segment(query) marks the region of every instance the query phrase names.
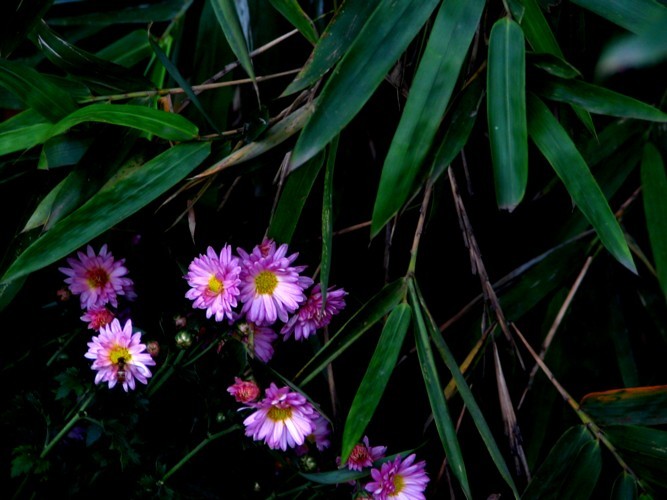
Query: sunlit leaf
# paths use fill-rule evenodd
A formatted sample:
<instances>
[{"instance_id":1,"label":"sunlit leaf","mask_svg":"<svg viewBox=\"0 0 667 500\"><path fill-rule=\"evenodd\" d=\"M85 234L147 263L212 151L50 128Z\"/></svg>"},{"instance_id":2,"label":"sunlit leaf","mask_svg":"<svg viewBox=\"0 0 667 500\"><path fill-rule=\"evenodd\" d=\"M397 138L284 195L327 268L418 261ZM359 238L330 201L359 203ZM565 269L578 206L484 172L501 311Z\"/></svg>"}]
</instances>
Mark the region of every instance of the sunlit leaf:
<instances>
[{"instance_id":1,"label":"sunlit leaf","mask_svg":"<svg viewBox=\"0 0 667 500\"><path fill-rule=\"evenodd\" d=\"M272 6L286 18L307 40L313 44L316 44L318 39L318 34L312 21L300 6L297 0L269 0Z\"/></svg>"},{"instance_id":2,"label":"sunlit leaf","mask_svg":"<svg viewBox=\"0 0 667 500\"><path fill-rule=\"evenodd\" d=\"M659 281L664 294L667 299L667 175L661 155L657 148L649 143L644 148L641 166L641 175L646 223Z\"/></svg>"},{"instance_id":3,"label":"sunlit leaf","mask_svg":"<svg viewBox=\"0 0 667 500\"><path fill-rule=\"evenodd\" d=\"M578 207L595 229L602 243L618 261L630 270L636 273L636 269L622 231L604 196L584 160L569 136L544 104L536 96L529 96L528 119L530 136L562 181Z\"/></svg>"},{"instance_id":4,"label":"sunlit leaf","mask_svg":"<svg viewBox=\"0 0 667 500\"><path fill-rule=\"evenodd\" d=\"M655 425L667 423L667 386L651 386L612 390L588 394L581 400L581 408L599 424L603 425L620 424Z\"/></svg>"},{"instance_id":5,"label":"sunlit leaf","mask_svg":"<svg viewBox=\"0 0 667 500\"><path fill-rule=\"evenodd\" d=\"M11 265L2 278L2 282L13 281L55 262L65 257L145 206L172 187L194 169L208 156L210 147L208 143L178 145L167 150L143 165L121 172L107 183L97 194L81 207L57 224L28 247Z\"/></svg>"},{"instance_id":6,"label":"sunlit leaf","mask_svg":"<svg viewBox=\"0 0 667 500\"><path fill-rule=\"evenodd\" d=\"M396 132L393 138L384 163L372 216L371 236L375 236L401 208L412 194L414 182L431 147L438 128L449 102L471 42L476 31L485 4L483 0L452 0L443 3L434 21L430 36L417 70Z\"/></svg>"},{"instance_id":7,"label":"sunlit leaf","mask_svg":"<svg viewBox=\"0 0 667 500\"><path fill-rule=\"evenodd\" d=\"M321 93L315 111L299 137L290 162L291 168L297 168L324 148L357 114L422 27L438 3L437 0L383 0L382 4L375 10L338 64Z\"/></svg>"},{"instance_id":8,"label":"sunlit leaf","mask_svg":"<svg viewBox=\"0 0 667 500\"><path fill-rule=\"evenodd\" d=\"M490 35L487 80L487 106L488 126L494 172L496 197L499 208L511 211L518 205L524 196L528 177L528 137L526 117L525 78L525 51L523 34L518 24L506 17L495 23Z\"/></svg>"},{"instance_id":9,"label":"sunlit leaf","mask_svg":"<svg viewBox=\"0 0 667 500\"><path fill-rule=\"evenodd\" d=\"M345 423L342 440L341 463L346 463L350 453L355 445L361 440L368 424L372 418L386 388L395 366L406 334L411 320L411 309L408 304L403 303L396 306L387 319L368 367L351 404Z\"/></svg>"}]
</instances>

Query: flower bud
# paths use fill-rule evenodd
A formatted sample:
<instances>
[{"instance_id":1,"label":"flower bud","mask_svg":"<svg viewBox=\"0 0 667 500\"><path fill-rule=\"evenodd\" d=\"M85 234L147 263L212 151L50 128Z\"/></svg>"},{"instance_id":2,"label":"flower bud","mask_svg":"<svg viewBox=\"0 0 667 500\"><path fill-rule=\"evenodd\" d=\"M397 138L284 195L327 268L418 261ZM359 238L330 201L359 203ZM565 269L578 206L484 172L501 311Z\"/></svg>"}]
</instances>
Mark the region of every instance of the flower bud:
<instances>
[{"instance_id":1,"label":"flower bud","mask_svg":"<svg viewBox=\"0 0 667 500\"><path fill-rule=\"evenodd\" d=\"M150 341L146 344L147 348L147 352L151 355L151 357L155 358L159 355L160 349L159 343L156 341Z\"/></svg>"},{"instance_id":2,"label":"flower bud","mask_svg":"<svg viewBox=\"0 0 667 500\"><path fill-rule=\"evenodd\" d=\"M177 346L183 349L190 347L193 341L193 335L186 330L181 330L176 334L175 339Z\"/></svg>"},{"instance_id":3,"label":"flower bud","mask_svg":"<svg viewBox=\"0 0 667 500\"><path fill-rule=\"evenodd\" d=\"M302 469L306 472L314 472L317 468L317 463L315 459L311 456L309 455L305 455L299 459Z\"/></svg>"}]
</instances>

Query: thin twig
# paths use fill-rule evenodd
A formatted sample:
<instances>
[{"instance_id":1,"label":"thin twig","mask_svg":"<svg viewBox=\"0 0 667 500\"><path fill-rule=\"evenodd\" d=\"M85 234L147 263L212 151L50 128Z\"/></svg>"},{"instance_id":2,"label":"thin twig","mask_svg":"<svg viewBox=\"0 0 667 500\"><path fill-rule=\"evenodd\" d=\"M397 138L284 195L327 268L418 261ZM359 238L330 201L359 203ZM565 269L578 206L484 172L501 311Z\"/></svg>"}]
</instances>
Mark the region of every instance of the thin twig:
<instances>
[{"instance_id":1,"label":"thin twig","mask_svg":"<svg viewBox=\"0 0 667 500\"><path fill-rule=\"evenodd\" d=\"M344 234L368 227L371 225L371 221L368 221L350 226L337 231L332 232L333 236L336 236Z\"/></svg>"},{"instance_id":2,"label":"thin twig","mask_svg":"<svg viewBox=\"0 0 667 500\"><path fill-rule=\"evenodd\" d=\"M427 183L424 193L417 224L410 253L410 261L408 267L407 277L414 274L415 271L418 249L424 225L429 202L433 187L431 183Z\"/></svg>"}]
</instances>

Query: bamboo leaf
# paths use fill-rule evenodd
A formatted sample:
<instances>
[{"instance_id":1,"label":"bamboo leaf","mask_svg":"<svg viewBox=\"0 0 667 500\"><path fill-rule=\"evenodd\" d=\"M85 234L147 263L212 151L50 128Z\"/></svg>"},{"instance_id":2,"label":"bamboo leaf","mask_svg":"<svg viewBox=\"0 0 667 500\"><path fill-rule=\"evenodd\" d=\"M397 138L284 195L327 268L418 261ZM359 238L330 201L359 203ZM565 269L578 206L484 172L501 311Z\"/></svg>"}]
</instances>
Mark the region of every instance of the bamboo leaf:
<instances>
[{"instance_id":1,"label":"bamboo leaf","mask_svg":"<svg viewBox=\"0 0 667 500\"><path fill-rule=\"evenodd\" d=\"M618 450L631 469L643 480L651 482L662 487L667 487L667 431L634 425L625 425L621 426L609 426L605 428L605 434Z\"/></svg>"},{"instance_id":2,"label":"bamboo leaf","mask_svg":"<svg viewBox=\"0 0 667 500\"><path fill-rule=\"evenodd\" d=\"M420 62L400 121L384 163L372 216L371 237L375 236L407 201L414 189L414 182L426 157L430 150L436 133L449 102L471 42L476 31L485 4L484 0L452 0L443 3L435 19L428 42Z\"/></svg>"},{"instance_id":3,"label":"bamboo leaf","mask_svg":"<svg viewBox=\"0 0 667 500\"><path fill-rule=\"evenodd\" d=\"M269 227L268 232L268 237L285 244L290 242L304 206L324 162L324 155L320 154L308 162L303 168L291 173L288 177Z\"/></svg>"},{"instance_id":4,"label":"bamboo leaf","mask_svg":"<svg viewBox=\"0 0 667 500\"><path fill-rule=\"evenodd\" d=\"M383 0L382 4L375 10L341 60L322 91L315 112L304 128L297 142L290 163L292 169L299 167L323 148L353 119L373 93L399 57L427 20L438 3L438 0Z\"/></svg>"},{"instance_id":5,"label":"bamboo leaf","mask_svg":"<svg viewBox=\"0 0 667 500\"><path fill-rule=\"evenodd\" d=\"M221 28L232 50L238 59L242 67L253 81L255 80L255 75L251 58L250 57L247 44L244 36L242 27L233 0L209 0L212 6Z\"/></svg>"},{"instance_id":6,"label":"bamboo leaf","mask_svg":"<svg viewBox=\"0 0 667 500\"><path fill-rule=\"evenodd\" d=\"M31 108L1 123L0 124L0 156L14 152L28 149L37 145L45 141L48 137L53 125L49 122L33 108Z\"/></svg>"},{"instance_id":7,"label":"bamboo leaf","mask_svg":"<svg viewBox=\"0 0 667 500\"><path fill-rule=\"evenodd\" d=\"M83 137L73 134L66 134L53 137L46 141L43 146L38 165L38 169L50 169L77 164L89 147L92 141L91 137Z\"/></svg>"},{"instance_id":8,"label":"bamboo leaf","mask_svg":"<svg viewBox=\"0 0 667 500\"><path fill-rule=\"evenodd\" d=\"M325 166L325 172L322 211L322 248L320 278L320 286L322 297L322 303L325 304L329 283L333 238L333 179L334 169L338 147L339 136L336 136L330 145Z\"/></svg>"},{"instance_id":9,"label":"bamboo leaf","mask_svg":"<svg viewBox=\"0 0 667 500\"><path fill-rule=\"evenodd\" d=\"M37 112L49 120L54 122L76 110L76 105L69 95L63 90L52 84L39 73L33 69L16 62L0 59L0 85L6 89L22 101L26 107L34 108Z\"/></svg>"},{"instance_id":10,"label":"bamboo leaf","mask_svg":"<svg viewBox=\"0 0 667 500\"><path fill-rule=\"evenodd\" d=\"M636 269L621 228L583 158L568 135L543 103L537 97L530 95L528 111L529 133L531 138L554 169L578 207L594 228L602 243L619 262L636 274Z\"/></svg>"},{"instance_id":11,"label":"bamboo leaf","mask_svg":"<svg viewBox=\"0 0 667 500\"><path fill-rule=\"evenodd\" d=\"M416 292L414 284L411 280L408 284L411 305L414 313L414 328L417 351L425 386L433 414L434 421L450 467L454 475L458 480L467 498L473 498L471 493L464 461L461 452L454 425L449 413L437 369L429 338L429 333L421 310L421 306Z\"/></svg>"},{"instance_id":12,"label":"bamboo leaf","mask_svg":"<svg viewBox=\"0 0 667 500\"><path fill-rule=\"evenodd\" d=\"M519 24L505 17L494 24L490 36L487 81L487 110L489 134L494 171L496 197L499 208L511 211L519 204L525 193L528 174L528 155L525 86L525 51L523 35Z\"/></svg>"},{"instance_id":13,"label":"bamboo leaf","mask_svg":"<svg viewBox=\"0 0 667 500\"><path fill-rule=\"evenodd\" d=\"M564 56L552 31L537 1L538 0L509 0L508 4L513 17L519 22L528 42L536 53L550 54L558 57L562 59Z\"/></svg>"},{"instance_id":14,"label":"bamboo leaf","mask_svg":"<svg viewBox=\"0 0 667 500\"><path fill-rule=\"evenodd\" d=\"M536 91L548 99L580 106L592 113L625 118L633 118L658 122L667 122L667 114L652 106L632 98L598 86L577 80L553 78L538 86Z\"/></svg>"},{"instance_id":15,"label":"bamboo leaf","mask_svg":"<svg viewBox=\"0 0 667 500\"><path fill-rule=\"evenodd\" d=\"M637 483L631 475L624 471L623 471L615 481L612 489L611 500L634 500L638 498L638 490Z\"/></svg>"},{"instance_id":16,"label":"bamboo leaf","mask_svg":"<svg viewBox=\"0 0 667 500\"><path fill-rule=\"evenodd\" d=\"M572 65L560 57L547 53L528 53L527 58L528 62L554 76L565 79L577 78L582 76L580 72Z\"/></svg>"},{"instance_id":17,"label":"bamboo leaf","mask_svg":"<svg viewBox=\"0 0 667 500\"><path fill-rule=\"evenodd\" d=\"M0 21L0 58L7 59L16 48L27 36L35 25L51 7L53 0L25 0L21 1L4 2L3 17Z\"/></svg>"},{"instance_id":18,"label":"bamboo leaf","mask_svg":"<svg viewBox=\"0 0 667 500\"><path fill-rule=\"evenodd\" d=\"M407 304L403 303L396 306L387 319L370 362L353 400L345 422L342 440L341 463L346 463L353 448L361 439L368 424L372 418L386 388L397 361L411 318L411 307Z\"/></svg>"},{"instance_id":19,"label":"bamboo leaf","mask_svg":"<svg viewBox=\"0 0 667 500\"><path fill-rule=\"evenodd\" d=\"M0 281L5 282L16 280L63 258L142 208L179 182L208 156L210 147L208 143L178 145L167 150L143 165L121 171L84 205L62 220L28 247L11 265Z\"/></svg>"},{"instance_id":20,"label":"bamboo leaf","mask_svg":"<svg viewBox=\"0 0 667 500\"><path fill-rule=\"evenodd\" d=\"M157 2L151 2L135 3L127 7L120 7L115 10L97 8L90 12L74 16L63 16L50 18L49 23L55 26L99 25L103 26L124 23L133 23L144 24L153 22L170 21L189 8L193 0L165 0Z\"/></svg>"},{"instance_id":21,"label":"bamboo leaf","mask_svg":"<svg viewBox=\"0 0 667 500\"><path fill-rule=\"evenodd\" d=\"M567 474L563 479L559 491L555 498L564 498L580 500L588 500L591 496L594 490L598 480L602 465L599 441L590 441L583 445L573 462Z\"/></svg>"},{"instance_id":22,"label":"bamboo leaf","mask_svg":"<svg viewBox=\"0 0 667 500\"><path fill-rule=\"evenodd\" d=\"M404 296L406 284L404 279L399 279L388 284L359 309L336 333L327 344L322 347L296 375L293 379L298 382L300 386L307 384L329 364L355 342L364 333L379 321L395 307Z\"/></svg>"},{"instance_id":23,"label":"bamboo leaf","mask_svg":"<svg viewBox=\"0 0 667 500\"><path fill-rule=\"evenodd\" d=\"M370 16L373 10L379 6L377 2L365 0L345 0L339 8L321 36L307 62L287 88L282 95L286 96L304 89L310 86L320 79L330 68L334 66L347 51L352 42Z\"/></svg>"},{"instance_id":24,"label":"bamboo leaf","mask_svg":"<svg viewBox=\"0 0 667 500\"><path fill-rule=\"evenodd\" d=\"M641 176L645 216L650 243L658 275L658 279L664 295L667 299L667 175L665 171L665 166L660 153L656 147L649 143L644 148L641 165Z\"/></svg>"},{"instance_id":25,"label":"bamboo leaf","mask_svg":"<svg viewBox=\"0 0 667 500\"><path fill-rule=\"evenodd\" d=\"M367 471L358 471L347 469L339 469L339 470L315 473L301 473L302 476L308 480L316 483L329 485L342 484L364 478L370 473Z\"/></svg>"},{"instance_id":26,"label":"bamboo leaf","mask_svg":"<svg viewBox=\"0 0 667 500\"><path fill-rule=\"evenodd\" d=\"M657 425L667 423L667 386L652 386L648 387L639 387L613 390L588 394L581 401L581 409L600 425L626 424L647 425Z\"/></svg>"},{"instance_id":27,"label":"bamboo leaf","mask_svg":"<svg viewBox=\"0 0 667 500\"><path fill-rule=\"evenodd\" d=\"M95 53L95 55L100 58L128 68L130 68L139 62L151 56L151 50L148 37L145 30L137 30L131 32Z\"/></svg>"},{"instance_id":28,"label":"bamboo leaf","mask_svg":"<svg viewBox=\"0 0 667 500\"><path fill-rule=\"evenodd\" d=\"M572 0L573 3L591 11L615 24L635 33L642 33L654 20L659 18L665 14L666 8L655 0Z\"/></svg>"},{"instance_id":29,"label":"bamboo leaf","mask_svg":"<svg viewBox=\"0 0 667 500\"><path fill-rule=\"evenodd\" d=\"M286 18L311 44L315 45L319 38L313 22L303 10L297 0L269 0L272 6Z\"/></svg>"}]
</instances>

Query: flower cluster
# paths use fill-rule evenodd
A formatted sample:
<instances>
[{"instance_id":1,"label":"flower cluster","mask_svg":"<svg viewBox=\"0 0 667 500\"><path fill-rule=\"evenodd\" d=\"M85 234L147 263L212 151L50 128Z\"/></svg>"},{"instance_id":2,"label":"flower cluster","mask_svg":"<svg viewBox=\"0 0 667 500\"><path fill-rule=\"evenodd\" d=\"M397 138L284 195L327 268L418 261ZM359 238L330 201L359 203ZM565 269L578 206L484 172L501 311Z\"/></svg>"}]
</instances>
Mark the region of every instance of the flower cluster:
<instances>
[{"instance_id":1,"label":"flower cluster","mask_svg":"<svg viewBox=\"0 0 667 500\"><path fill-rule=\"evenodd\" d=\"M306 266L293 266L299 253L288 254L288 246L284 244L277 246L273 240L265 238L262 243L254 247L250 253L241 248L237 248L238 255L233 255L231 245L225 245L219 253L211 247L192 261L184 278L190 287L185 296L193 301L192 308L205 309L207 319L212 317L218 322L225 320L236 325L238 336L246 345L251 354L266 363L273 355L272 343L278 336L272 327L279 321L285 323L279 331L286 341L293 333L296 340L304 340L317 330L328 325L333 317L345 307L345 290L328 288L325 301L319 284L314 286L307 297L306 290L314 284L312 279L301 275Z\"/></svg>"},{"instance_id":2,"label":"flower cluster","mask_svg":"<svg viewBox=\"0 0 667 500\"><path fill-rule=\"evenodd\" d=\"M81 318L92 329L99 333L88 344L88 350L84 356L94 361L91 368L96 371L95 384L106 382L111 389L119 382L125 391L136 388L136 381L146 384L151 372L148 367L156 365L145 344L141 343L141 333L133 331L132 322L128 319L123 327L110 307L117 308L119 295L133 301L136 297L133 281L127 277L128 271L124 264L124 259L116 260L104 243L98 255L89 244L85 253L79 251L76 258L71 257L66 260L70 266L58 269L67 276L65 280L72 295L80 295L81 308L85 311Z\"/></svg>"},{"instance_id":3,"label":"flower cluster","mask_svg":"<svg viewBox=\"0 0 667 500\"><path fill-rule=\"evenodd\" d=\"M321 451L330 445L328 438L330 432L328 422L306 399L301 393L291 391L289 387L278 388L273 382L266 390L264 399L258 402L253 402L258 398L260 390L256 383L252 381L245 381L237 377L234 384L227 389L229 393L233 395L237 401L247 405L241 409L251 409L256 410L244 419L245 435L257 441L262 441L272 449L280 449L285 451L289 448L298 448L304 446L307 441L313 443Z\"/></svg>"}]
</instances>

